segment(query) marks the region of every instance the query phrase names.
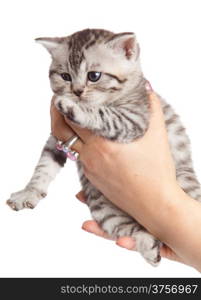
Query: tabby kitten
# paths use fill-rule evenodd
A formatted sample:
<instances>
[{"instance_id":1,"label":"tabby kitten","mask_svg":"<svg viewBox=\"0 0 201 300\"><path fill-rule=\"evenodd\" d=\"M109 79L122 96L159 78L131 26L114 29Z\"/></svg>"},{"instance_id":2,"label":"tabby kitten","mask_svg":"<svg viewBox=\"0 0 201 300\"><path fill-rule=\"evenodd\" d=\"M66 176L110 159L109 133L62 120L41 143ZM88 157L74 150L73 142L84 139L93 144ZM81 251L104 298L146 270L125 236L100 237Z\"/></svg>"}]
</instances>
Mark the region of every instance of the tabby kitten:
<instances>
[{"instance_id":1,"label":"tabby kitten","mask_svg":"<svg viewBox=\"0 0 201 300\"><path fill-rule=\"evenodd\" d=\"M57 38L39 38L35 40L40 43L50 52L52 59L49 74L52 89L55 95L55 105L61 113L82 127L87 128L105 138L122 143L128 143L144 135L148 127L149 121L149 111L147 94L145 88L145 80L140 66L139 53L139 47L134 34L129 32L117 34L104 30L86 29L67 37ZM136 248L151 265L157 265L161 258L159 254L161 243L132 218L115 206L92 185L84 175L82 164L78 161L79 176L92 216L107 233L114 238L122 236L132 236L136 241ZM50 136L43 150L40 160L30 181L23 190L13 194L7 202L13 210L19 210L25 207L34 208L42 197L46 196L49 185L66 161L65 153L57 151L55 146L57 141L55 137ZM177 179L183 190L196 200L201 200L201 189L193 169L188 138L178 116L174 112L170 105L161 99L172 154L175 163Z\"/></svg>"}]
</instances>

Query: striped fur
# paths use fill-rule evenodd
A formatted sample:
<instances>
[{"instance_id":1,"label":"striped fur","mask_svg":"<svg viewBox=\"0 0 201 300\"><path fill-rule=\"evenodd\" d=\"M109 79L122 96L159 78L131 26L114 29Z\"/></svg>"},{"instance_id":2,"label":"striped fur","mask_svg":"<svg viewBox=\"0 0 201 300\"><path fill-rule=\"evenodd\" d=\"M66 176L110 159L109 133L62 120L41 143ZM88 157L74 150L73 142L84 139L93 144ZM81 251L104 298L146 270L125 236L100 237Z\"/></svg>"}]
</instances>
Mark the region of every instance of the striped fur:
<instances>
[{"instance_id":1,"label":"striped fur","mask_svg":"<svg viewBox=\"0 0 201 300\"><path fill-rule=\"evenodd\" d=\"M144 78L141 70L139 58L139 47L134 34L130 33L115 34L104 30L91 30L87 29L64 38L41 38L37 40L44 45L51 54L52 58L49 75L52 89L55 94L55 104L61 113L82 127L90 129L98 135L111 140L123 143L128 143L144 135L149 125L149 110ZM78 171L80 179L92 216L109 235L115 238L121 236L132 236L136 241L136 248L150 264L157 265L160 260L159 252L161 244L139 224L131 217L116 207L108 200L91 184L85 176L81 162L78 162ZM176 115L171 106L161 99L171 150L176 168L177 179L183 190L196 200L201 200L201 189L193 168L188 137L178 115ZM43 151L38 165L31 180L24 190L12 195L8 203L12 208L17 210L26 207L34 207L42 197L46 195L48 185L65 162L65 157L55 149L56 139L50 137ZM87 81L87 73L91 71L102 72L101 79L94 83ZM66 72L70 74L72 81L67 83L61 78L61 74ZM77 90L83 90L82 94L78 96L73 92Z\"/></svg>"}]
</instances>

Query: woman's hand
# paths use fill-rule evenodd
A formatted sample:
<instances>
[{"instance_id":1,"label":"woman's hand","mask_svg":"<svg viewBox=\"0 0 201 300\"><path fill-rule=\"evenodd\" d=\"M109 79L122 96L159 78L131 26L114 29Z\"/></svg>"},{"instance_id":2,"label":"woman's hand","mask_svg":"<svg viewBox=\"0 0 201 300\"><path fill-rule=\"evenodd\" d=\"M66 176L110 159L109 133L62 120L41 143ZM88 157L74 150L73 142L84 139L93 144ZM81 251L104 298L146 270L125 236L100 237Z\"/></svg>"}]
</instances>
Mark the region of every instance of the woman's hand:
<instances>
[{"instance_id":1,"label":"woman's hand","mask_svg":"<svg viewBox=\"0 0 201 300\"><path fill-rule=\"evenodd\" d=\"M57 109L54 104L55 96L52 98L50 110L51 120L51 131L52 135L56 137L59 140L64 142L66 141L75 134L75 133L70 126L68 126L65 120L65 119ZM81 148L82 142L79 140L78 139L76 146L77 144L77 147Z\"/></svg>"},{"instance_id":2,"label":"woman's hand","mask_svg":"<svg viewBox=\"0 0 201 300\"><path fill-rule=\"evenodd\" d=\"M160 238L160 230L164 230L161 225L167 211L164 208L168 199L169 205L173 204L169 200L172 194L181 191L176 181L175 167L170 152L163 114L159 100L154 93L150 93L150 105L151 115L149 128L143 138L138 139L132 143L126 144L116 143L94 135L91 131L81 128L66 119L67 124L73 129L83 142L73 146L74 149L80 153L80 159L84 167L85 174L93 185L97 187L104 195L120 208L125 211L156 236Z\"/></svg>"},{"instance_id":3,"label":"woman's hand","mask_svg":"<svg viewBox=\"0 0 201 300\"><path fill-rule=\"evenodd\" d=\"M55 136L64 141L68 140L70 134L77 134L80 139L71 147L80 154L80 160L84 167L84 173L91 183L99 189L110 201L133 217L151 233L169 247L161 248L161 255L176 260L183 262L194 267L201 271L201 241L200 237L201 233L201 205L196 201L185 194L177 183L175 168L171 154L162 110L160 105L160 101L154 92L149 93L151 115L149 128L143 137L129 144L119 144L94 135L91 131L79 127L67 119L65 124L63 116L59 115L54 107L51 109L52 117L52 131ZM95 222L91 221L83 224L83 228L102 236L107 237L100 229ZM122 238L116 243L127 248L133 249L134 243L130 238Z\"/></svg>"},{"instance_id":4,"label":"woman's hand","mask_svg":"<svg viewBox=\"0 0 201 300\"><path fill-rule=\"evenodd\" d=\"M50 110L51 118L51 131L52 135L56 137L59 140L63 141L63 142L67 140L74 134L73 131L70 126L67 125L64 118L56 108L54 104L55 99L55 95L52 99L51 104Z\"/></svg>"},{"instance_id":5,"label":"woman's hand","mask_svg":"<svg viewBox=\"0 0 201 300\"><path fill-rule=\"evenodd\" d=\"M74 149L80 153L80 158L85 167L85 173L95 185L99 187L105 194L109 194L110 199L115 199L114 203L123 209L129 211L128 201L122 201L121 197L126 198L125 194L119 197L119 191L122 186L129 186L130 178L132 186L136 188L135 193L142 193L144 198L144 194L142 191L150 189L150 184L152 189L158 189L164 179L164 186L168 181L175 184L175 170L169 150L166 131L164 124L163 115L158 101L154 94L150 94L152 113L151 121L149 129L144 138L134 142L133 144L125 145L110 142L99 137L95 137L91 132L85 129L81 129L73 124L69 120L64 118L57 110L53 103L54 99L52 99L51 110L51 122L52 134L60 140L65 141L69 139L75 132L80 136L81 140L74 145ZM105 238L110 238L98 225L95 221L87 221L83 223L82 229ZM116 240L116 244L132 251L135 247L135 241L129 237L122 237ZM178 261L182 261L169 247L163 246L161 249L161 256ZM85 202L83 193L81 192L76 196L80 201ZM157 160L154 159L157 155ZM150 222L148 217L147 222ZM156 160L158 165L156 167ZM147 202L147 195L145 201Z\"/></svg>"}]
</instances>

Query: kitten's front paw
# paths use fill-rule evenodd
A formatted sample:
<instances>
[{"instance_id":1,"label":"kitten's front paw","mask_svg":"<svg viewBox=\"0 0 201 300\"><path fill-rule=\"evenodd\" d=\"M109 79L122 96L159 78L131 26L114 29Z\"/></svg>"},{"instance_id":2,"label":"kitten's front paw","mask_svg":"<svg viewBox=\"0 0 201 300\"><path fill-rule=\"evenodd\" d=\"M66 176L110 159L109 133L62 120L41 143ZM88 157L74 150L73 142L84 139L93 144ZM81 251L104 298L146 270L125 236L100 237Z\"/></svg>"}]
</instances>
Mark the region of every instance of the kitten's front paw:
<instances>
[{"instance_id":1,"label":"kitten's front paw","mask_svg":"<svg viewBox=\"0 0 201 300\"><path fill-rule=\"evenodd\" d=\"M78 104L77 104L71 100L68 99L63 97L57 97L55 101L55 104L58 110L70 120L80 125L83 123L84 119L83 113Z\"/></svg>"},{"instance_id":2,"label":"kitten's front paw","mask_svg":"<svg viewBox=\"0 0 201 300\"><path fill-rule=\"evenodd\" d=\"M25 189L18 192L11 194L10 198L11 199L7 200L7 203L12 209L17 211L22 209L25 208L29 208L33 209L38 203L38 202L46 195L42 194L36 190L29 189Z\"/></svg>"}]
</instances>

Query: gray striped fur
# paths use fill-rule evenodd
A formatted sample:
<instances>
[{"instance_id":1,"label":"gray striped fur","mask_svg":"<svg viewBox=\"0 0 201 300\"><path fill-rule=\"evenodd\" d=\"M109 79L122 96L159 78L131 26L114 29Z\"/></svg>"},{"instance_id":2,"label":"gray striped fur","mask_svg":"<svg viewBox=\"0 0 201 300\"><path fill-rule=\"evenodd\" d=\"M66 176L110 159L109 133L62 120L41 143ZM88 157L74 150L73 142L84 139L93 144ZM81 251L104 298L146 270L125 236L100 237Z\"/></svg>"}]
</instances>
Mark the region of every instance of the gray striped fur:
<instances>
[{"instance_id":1,"label":"gray striped fur","mask_svg":"<svg viewBox=\"0 0 201 300\"><path fill-rule=\"evenodd\" d=\"M63 38L41 38L37 40L48 49L52 57L49 75L52 89L55 94L55 104L61 113L82 127L90 129L102 137L122 143L128 143L144 135L149 125L149 110L144 77L141 69L139 57L139 47L134 34L130 33L115 34L105 30L93 30L87 29ZM91 211L93 217L108 234L115 238L126 235L131 236L136 240L136 248L148 262L155 266L160 260L159 252L161 244L139 224L131 217L116 207L95 188L84 175L81 162L78 162L78 171L81 183L87 199L87 203ZM201 190L192 165L189 140L179 118L168 103L161 98L161 102L164 114L172 155L175 163L177 179L183 190L196 200L201 200ZM47 192L48 185L65 162L65 158L55 150L56 139L50 137L44 149L37 167L31 180L24 190L12 195L8 203L13 209L20 209L24 207L34 207ZM100 80L95 83L87 82L87 73L91 71L103 72ZM71 74L72 82L66 82L61 78L60 74L65 72ZM78 97L73 91L83 89L82 95Z\"/></svg>"}]
</instances>

